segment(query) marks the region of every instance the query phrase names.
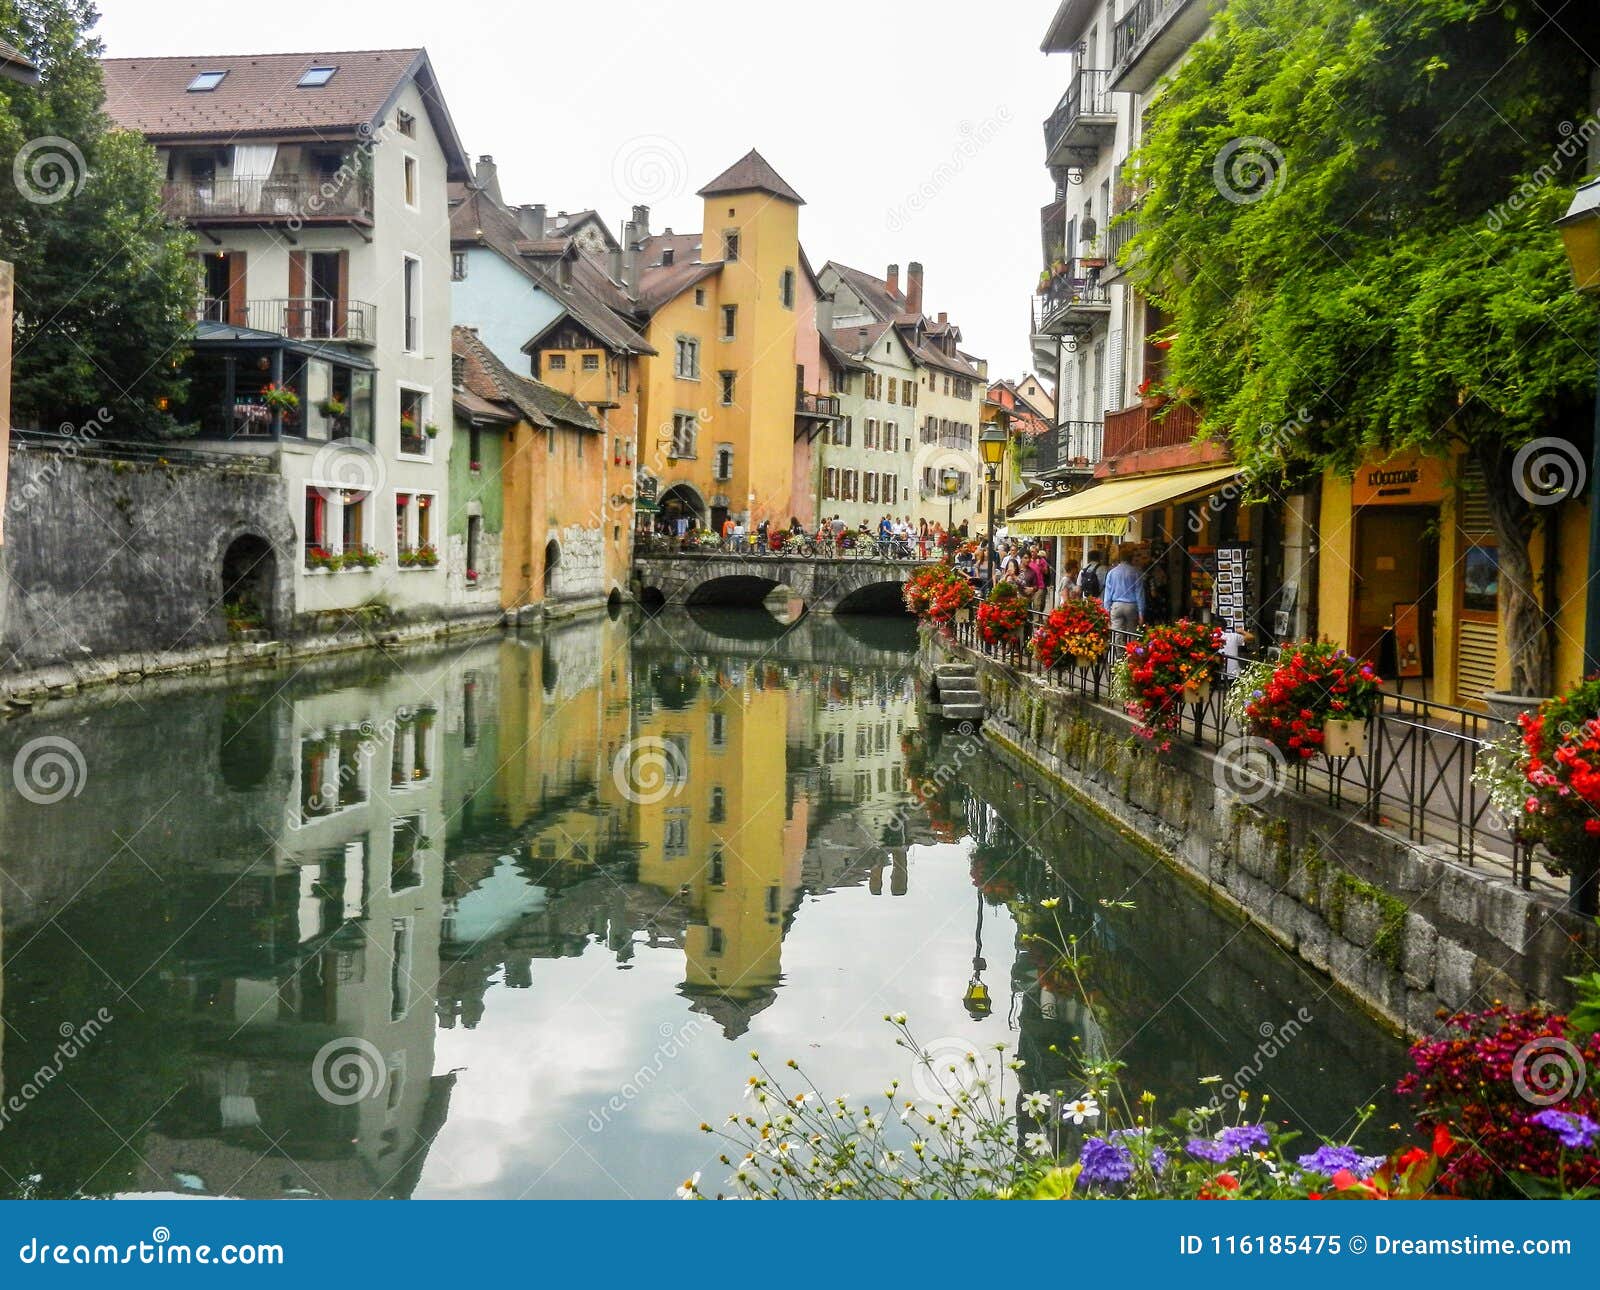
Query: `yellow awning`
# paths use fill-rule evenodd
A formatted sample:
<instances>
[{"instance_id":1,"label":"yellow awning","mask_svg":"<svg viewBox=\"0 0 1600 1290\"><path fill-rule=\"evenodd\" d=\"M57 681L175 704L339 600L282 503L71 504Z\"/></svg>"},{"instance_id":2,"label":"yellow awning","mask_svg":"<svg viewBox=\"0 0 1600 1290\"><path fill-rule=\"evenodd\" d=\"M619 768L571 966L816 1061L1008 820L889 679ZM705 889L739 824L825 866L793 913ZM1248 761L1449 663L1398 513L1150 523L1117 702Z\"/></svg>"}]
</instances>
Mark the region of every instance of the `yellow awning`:
<instances>
[{"instance_id":1,"label":"yellow awning","mask_svg":"<svg viewBox=\"0 0 1600 1290\"><path fill-rule=\"evenodd\" d=\"M1210 492L1238 475L1238 467L1231 465L1200 470L1108 480L1070 496L1049 501L1013 516L1008 522L1008 534L1031 537L1088 536L1122 537L1126 533L1131 514Z\"/></svg>"}]
</instances>

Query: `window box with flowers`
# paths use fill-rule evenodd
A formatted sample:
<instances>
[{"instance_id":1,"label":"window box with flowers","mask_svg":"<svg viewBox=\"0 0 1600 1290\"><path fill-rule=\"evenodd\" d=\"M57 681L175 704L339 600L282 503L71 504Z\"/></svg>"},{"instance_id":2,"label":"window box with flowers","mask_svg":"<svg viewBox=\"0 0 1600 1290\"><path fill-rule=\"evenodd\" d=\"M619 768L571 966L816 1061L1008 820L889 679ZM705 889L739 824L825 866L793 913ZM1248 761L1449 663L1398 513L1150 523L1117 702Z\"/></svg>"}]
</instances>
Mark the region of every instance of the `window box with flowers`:
<instances>
[{"instance_id":1,"label":"window box with flowers","mask_svg":"<svg viewBox=\"0 0 1600 1290\"><path fill-rule=\"evenodd\" d=\"M1127 643L1125 656L1113 673L1113 694L1126 702L1128 711L1138 724L1135 732L1148 740L1162 736L1160 748L1164 752L1171 744L1165 736L1178 732L1185 707L1206 704L1221 668L1222 629L1184 619L1173 623L1152 626L1143 637Z\"/></svg>"},{"instance_id":2,"label":"window box with flowers","mask_svg":"<svg viewBox=\"0 0 1600 1290\"><path fill-rule=\"evenodd\" d=\"M438 566L439 558L436 548L431 544L424 544L419 546L401 550L398 557L398 563L401 568L414 569L430 569Z\"/></svg>"},{"instance_id":3,"label":"window box with flowers","mask_svg":"<svg viewBox=\"0 0 1600 1290\"><path fill-rule=\"evenodd\" d=\"M375 568L382 561L382 554L375 548L364 545L347 546L338 558L340 568L368 570Z\"/></svg>"},{"instance_id":4,"label":"window box with flowers","mask_svg":"<svg viewBox=\"0 0 1600 1290\"><path fill-rule=\"evenodd\" d=\"M1284 647L1272 672L1249 696L1243 711L1251 733L1274 744L1294 759L1309 760L1319 751L1331 758L1365 755L1367 723L1376 712L1382 697L1374 667L1327 641L1304 641Z\"/></svg>"},{"instance_id":5,"label":"window box with flowers","mask_svg":"<svg viewBox=\"0 0 1600 1290\"><path fill-rule=\"evenodd\" d=\"M342 557L319 545L314 545L307 548L305 556L305 566L308 571L323 571L331 574L338 572L342 565Z\"/></svg>"},{"instance_id":6,"label":"window box with flowers","mask_svg":"<svg viewBox=\"0 0 1600 1290\"><path fill-rule=\"evenodd\" d=\"M1153 378L1147 377L1138 385L1137 392L1142 406L1147 409L1157 409L1166 405L1170 400L1170 394Z\"/></svg>"}]
</instances>

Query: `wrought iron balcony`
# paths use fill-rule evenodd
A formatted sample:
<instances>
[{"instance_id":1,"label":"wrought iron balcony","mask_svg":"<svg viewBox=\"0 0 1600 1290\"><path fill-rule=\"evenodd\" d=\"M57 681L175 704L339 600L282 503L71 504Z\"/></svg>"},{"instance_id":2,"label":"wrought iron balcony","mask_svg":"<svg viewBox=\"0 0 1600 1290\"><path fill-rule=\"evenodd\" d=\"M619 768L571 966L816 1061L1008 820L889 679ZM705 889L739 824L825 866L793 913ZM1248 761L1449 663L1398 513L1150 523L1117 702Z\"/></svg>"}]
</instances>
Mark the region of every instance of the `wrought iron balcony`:
<instances>
[{"instance_id":1,"label":"wrought iron balcony","mask_svg":"<svg viewBox=\"0 0 1600 1290\"><path fill-rule=\"evenodd\" d=\"M1076 260L1069 262L1066 272L1055 277L1038 295L1035 302L1035 333L1061 335L1073 328L1068 324L1079 324L1105 318L1110 312L1110 289L1101 279L1101 264Z\"/></svg>"},{"instance_id":2,"label":"wrought iron balcony","mask_svg":"<svg viewBox=\"0 0 1600 1290\"><path fill-rule=\"evenodd\" d=\"M796 412L804 416L836 418L840 415L841 401L837 396L814 394L797 390L796 399Z\"/></svg>"},{"instance_id":3,"label":"wrought iron balcony","mask_svg":"<svg viewBox=\"0 0 1600 1290\"><path fill-rule=\"evenodd\" d=\"M371 223L373 212L373 196L370 178L338 171L325 177L296 174L278 175L260 179L227 179L170 182L163 186L163 205L168 214L191 223L259 223L296 222L304 224L358 222Z\"/></svg>"},{"instance_id":4,"label":"wrought iron balcony","mask_svg":"<svg viewBox=\"0 0 1600 1290\"><path fill-rule=\"evenodd\" d=\"M1134 0L1133 4L1113 28L1113 54L1110 84L1115 91L1145 92L1152 87L1166 68L1176 61L1183 51L1203 34L1210 20L1211 0Z\"/></svg>"},{"instance_id":5,"label":"wrought iron balcony","mask_svg":"<svg viewBox=\"0 0 1600 1290\"><path fill-rule=\"evenodd\" d=\"M1066 92L1044 125L1047 165L1083 166L1092 163L1094 156L1114 135L1116 120L1110 93L1110 71L1103 69L1080 68L1074 76Z\"/></svg>"},{"instance_id":6,"label":"wrought iron balcony","mask_svg":"<svg viewBox=\"0 0 1600 1290\"><path fill-rule=\"evenodd\" d=\"M364 347L374 345L377 339L375 305L361 301L339 301L318 297L245 299L242 310L226 299L206 298L200 304L200 317L205 320L242 326L295 339L336 340Z\"/></svg>"}]
</instances>

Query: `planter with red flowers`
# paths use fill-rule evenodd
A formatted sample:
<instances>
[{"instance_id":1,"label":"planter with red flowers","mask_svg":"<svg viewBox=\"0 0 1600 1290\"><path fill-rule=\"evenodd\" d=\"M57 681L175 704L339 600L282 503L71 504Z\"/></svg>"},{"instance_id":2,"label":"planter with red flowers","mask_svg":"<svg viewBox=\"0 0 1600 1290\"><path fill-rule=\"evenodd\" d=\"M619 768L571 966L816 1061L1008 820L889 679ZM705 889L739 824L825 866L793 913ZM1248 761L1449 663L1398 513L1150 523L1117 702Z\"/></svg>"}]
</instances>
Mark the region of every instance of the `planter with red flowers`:
<instances>
[{"instance_id":1,"label":"planter with red flowers","mask_svg":"<svg viewBox=\"0 0 1600 1290\"><path fill-rule=\"evenodd\" d=\"M1149 409L1158 409L1162 407L1168 402L1170 397L1167 391L1157 382L1152 378L1146 377L1137 388L1137 393L1144 408Z\"/></svg>"},{"instance_id":2,"label":"planter with red flowers","mask_svg":"<svg viewBox=\"0 0 1600 1290\"><path fill-rule=\"evenodd\" d=\"M904 586L903 597L907 609L921 620L942 628L954 623L970 621L975 593L969 580L949 565L940 563L926 566L914 573Z\"/></svg>"},{"instance_id":3,"label":"planter with red flowers","mask_svg":"<svg viewBox=\"0 0 1600 1290\"><path fill-rule=\"evenodd\" d=\"M1600 913L1600 677L1586 679L1565 694L1544 701L1535 712L1522 714L1511 733L1481 749L1473 779L1486 789L1495 808L1509 820L1519 837L1543 844L1548 856L1544 863L1551 872L1571 878L1570 907L1583 914Z\"/></svg>"},{"instance_id":4,"label":"planter with red flowers","mask_svg":"<svg viewBox=\"0 0 1600 1290\"><path fill-rule=\"evenodd\" d=\"M1009 645L1020 648L1028 619L1029 599L1014 583L1003 580L995 584L988 596L977 608L977 624L982 640L989 645Z\"/></svg>"},{"instance_id":5,"label":"planter with red flowers","mask_svg":"<svg viewBox=\"0 0 1600 1290\"><path fill-rule=\"evenodd\" d=\"M1185 619L1151 627L1143 637L1129 642L1115 679L1115 690L1125 698L1130 713L1139 724L1139 733L1147 737L1178 732L1185 707L1205 704L1220 670L1222 637L1221 629Z\"/></svg>"},{"instance_id":6,"label":"planter with red flowers","mask_svg":"<svg viewBox=\"0 0 1600 1290\"><path fill-rule=\"evenodd\" d=\"M1052 669L1071 661L1082 670L1091 670L1100 663L1110 643L1110 622L1108 614L1100 599L1087 598L1068 602L1052 612L1030 641L1030 647L1043 668Z\"/></svg>"},{"instance_id":7,"label":"planter with red flowers","mask_svg":"<svg viewBox=\"0 0 1600 1290\"><path fill-rule=\"evenodd\" d=\"M324 571L330 573L337 572L342 566L342 558L323 547L314 545L308 548L305 554L305 566L308 571Z\"/></svg>"},{"instance_id":8,"label":"planter with red flowers","mask_svg":"<svg viewBox=\"0 0 1600 1290\"><path fill-rule=\"evenodd\" d=\"M1331 759L1365 755L1368 723L1382 701L1379 681L1371 664L1326 641L1307 641L1285 646L1269 678L1245 703L1244 714L1252 735L1266 739L1295 759L1309 760L1320 751Z\"/></svg>"}]
</instances>

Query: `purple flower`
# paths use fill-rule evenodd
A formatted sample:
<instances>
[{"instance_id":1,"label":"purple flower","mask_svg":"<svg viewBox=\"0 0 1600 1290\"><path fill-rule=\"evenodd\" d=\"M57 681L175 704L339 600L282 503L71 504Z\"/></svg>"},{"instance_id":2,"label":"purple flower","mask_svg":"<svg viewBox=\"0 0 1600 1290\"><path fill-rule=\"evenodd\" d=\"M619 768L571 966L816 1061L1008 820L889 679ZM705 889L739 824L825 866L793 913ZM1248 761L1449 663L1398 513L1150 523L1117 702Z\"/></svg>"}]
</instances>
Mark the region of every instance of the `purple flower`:
<instances>
[{"instance_id":1,"label":"purple flower","mask_svg":"<svg viewBox=\"0 0 1600 1290\"><path fill-rule=\"evenodd\" d=\"M1089 1138L1084 1142L1080 1155L1080 1181L1086 1184L1114 1185L1126 1182L1131 1176L1133 1169L1133 1158L1127 1147L1103 1138Z\"/></svg>"},{"instance_id":2,"label":"purple flower","mask_svg":"<svg viewBox=\"0 0 1600 1290\"><path fill-rule=\"evenodd\" d=\"M1152 1173L1158 1175L1164 1171L1168 1163L1168 1155L1160 1146L1154 1146L1150 1149L1148 1161ZM1126 1128L1115 1130L1109 1135L1111 1139L1130 1139L1143 1140L1148 1137L1148 1130L1141 1128Z\"/></svg>"},{"instance_id":3,"label":"purple flower","mask_svg":"<svg viewBox=\"0 0 1600 1290\"><path fill-rule=\"evenodd\" d=\"M1232 1158L1235 1152L1218 1140L1196 1138L1189 1141L1186 1145L1187 1152L1197 1159L1219 1164L1227 1161Z\"/></svg>"},{"instance_id":4,"label":"purple flower","mask_svg":"<svg viewBox=\"0 0 1600 1290\"><path fill-rule=\"evenodd\" d=\"M1219 1135L1219 1141L1233 1153L1243 1154L1266 1149L1270 1143L1270 1135L1266 1129L1258 1124L1233 1126L1223 1129Z\"/></svg>"},{"instance_id":5,"label":"purple flower","mask_svg":"<svg viewBox=\"0 0 1600 1290\"><path fill-rule=\"evenodd\" d=\"M1324 1175L1331 1176L1341 1170L1349 1170L1359 1178L1366 1178L1383 1164L1383 1157L1362 1155L1355 1148L1347 1146L1323 1145L1310 1154L1299 1157L1298 1164L1302 1169Z\"/></svg>"},{"instance_id":6,"label":"purple flower","mask_svg":"<svg viewBox=\"0 0 1600 1290\"><path fill-rule=\"evenodd\" d=\"M1530 1116L1530 1121L1557 1134L1564 1148L1582 1149L1590 1147L1600 1135L1600 1123L1581 1114L1547 1109Z\"/></svg>"}]
</instances>

